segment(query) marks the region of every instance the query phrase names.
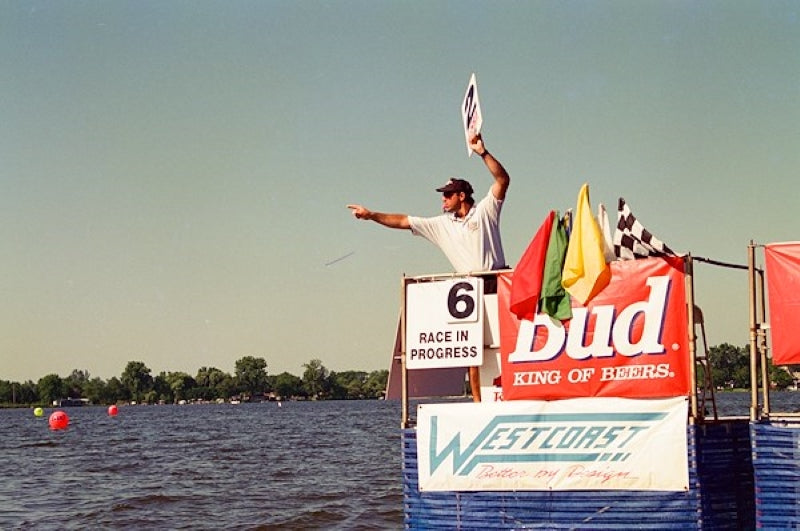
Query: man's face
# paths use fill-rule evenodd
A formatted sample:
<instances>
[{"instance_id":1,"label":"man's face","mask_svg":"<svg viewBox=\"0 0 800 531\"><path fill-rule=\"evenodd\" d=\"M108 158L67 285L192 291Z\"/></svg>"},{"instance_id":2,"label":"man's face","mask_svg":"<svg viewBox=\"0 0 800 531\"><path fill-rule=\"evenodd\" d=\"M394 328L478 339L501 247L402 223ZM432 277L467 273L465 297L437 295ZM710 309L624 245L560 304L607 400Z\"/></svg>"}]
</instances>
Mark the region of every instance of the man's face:
<instances>
[{"instance_id":1,"label":"man's face","mask_svg":"<svg viewBox=\"0 0 800 531\"><path fill-rule=\"evenodd\" d=\"M465 197L463 192L443 192L442 197L442 207L443 211L450 213L458 211Z\"/></svg>"}]
</instances>

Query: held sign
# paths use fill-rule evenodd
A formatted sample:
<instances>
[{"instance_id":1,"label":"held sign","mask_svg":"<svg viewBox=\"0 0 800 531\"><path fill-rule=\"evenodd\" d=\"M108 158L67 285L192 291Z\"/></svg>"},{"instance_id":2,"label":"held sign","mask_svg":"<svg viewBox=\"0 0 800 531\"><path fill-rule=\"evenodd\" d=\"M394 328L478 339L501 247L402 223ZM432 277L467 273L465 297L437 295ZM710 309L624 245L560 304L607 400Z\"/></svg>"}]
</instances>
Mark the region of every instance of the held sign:
<instances>
[{"instance_id":1,"label":"held sign","mask_svg":"<svg viewBox=\"0 0 800 531\"><path fill-rule=\"evenodd\" d=\"M461 107L462 120L467 148L468 155L472 156L472 150L469 144L470 135L473 131L476 135L480 133L482 124L482 113L479 99L475 74L473 73L470 78L466 92Z\"/></svg>"},{"instance_id":2,"label":"held sign","mask_svg":"<svg viewBox=\"0 0 800 531\"><path fill-rule=\"evenodd\" d=\"M480 366L483 362L483 310L481 302L483 294L483 279L475 277L467 277L431 282L414 283L406 285L406 365L408 369Z\"/></svg>"}]
</instances>

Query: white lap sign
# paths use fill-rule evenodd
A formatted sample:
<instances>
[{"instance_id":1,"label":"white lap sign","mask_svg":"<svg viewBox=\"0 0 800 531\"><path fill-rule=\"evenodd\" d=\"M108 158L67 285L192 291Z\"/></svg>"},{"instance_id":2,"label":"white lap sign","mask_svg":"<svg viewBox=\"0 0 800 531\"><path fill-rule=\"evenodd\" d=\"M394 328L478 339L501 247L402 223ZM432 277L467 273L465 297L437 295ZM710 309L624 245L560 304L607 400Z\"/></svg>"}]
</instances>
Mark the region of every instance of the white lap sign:
<instances>
[{"instance_id":1,"label":"white lap sign","mask_svg":"<svg viewBox=\"0 0 800 531\"><path fill-rule=\"evenodd\" d=\"M482 113L479 99L475 74L473 73L471 77L462 103L461 110L468 155L472 156L472 150L469 145L469 141L471 132L479 135L482 124Z\"/></svg>"}]
</instances>

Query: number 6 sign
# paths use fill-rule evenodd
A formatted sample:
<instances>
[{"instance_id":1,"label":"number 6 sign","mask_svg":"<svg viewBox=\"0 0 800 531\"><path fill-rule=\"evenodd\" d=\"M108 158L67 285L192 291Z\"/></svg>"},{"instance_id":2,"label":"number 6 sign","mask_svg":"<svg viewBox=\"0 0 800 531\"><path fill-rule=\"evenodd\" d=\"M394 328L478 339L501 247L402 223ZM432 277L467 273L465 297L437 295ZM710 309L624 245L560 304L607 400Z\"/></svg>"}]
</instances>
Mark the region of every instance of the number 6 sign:
<instances>
[{"instance_id":1,"label":"number 6 sign","mask_svg":"<svg viewBox=\"0 0 800 531\"><path fill-rule=\"evenodd\" d=\"M442 281L411 283L406 286L406 368L411 369L480 366L483 361L483 346L484 314L481 302L483 295L483 279L476 277L467 277Z\"/></svg>"}]
</instances>

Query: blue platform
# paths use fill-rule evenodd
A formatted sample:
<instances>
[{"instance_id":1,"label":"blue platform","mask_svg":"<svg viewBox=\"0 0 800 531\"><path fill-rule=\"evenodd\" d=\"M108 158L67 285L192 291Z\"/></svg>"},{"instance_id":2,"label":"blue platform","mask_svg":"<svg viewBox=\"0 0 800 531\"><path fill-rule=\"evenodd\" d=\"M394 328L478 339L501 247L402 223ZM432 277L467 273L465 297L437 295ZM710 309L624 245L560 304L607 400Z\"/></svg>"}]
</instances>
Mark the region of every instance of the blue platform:
<instances>
[{"instance_id":1,"label":"blue platform","mask_svg":"<svg viewBox=\"0 0 800 531\"><path fill-rule=\"evenodd\" d=\"M753 462L755 482L756 523L758 529L800 529L800 419L785 422L773 420L766 422L760 422L751 424L751 434L753 450Z\"/></svg>"},{"instance_id":2,"label":"blue platform","mask_svg":"<svg viewBox=\"0 0 800 531\"><path fill-rule=\"evenodd\" d=\"M688 454L690 489L686 492L619 491L544 491L418 492L416 429L407 429L402 431L405 528L410 529L614 529L732 529L755 529L754 486L749 427L747 420L731 420L699 426L687 426Z\"/></svg>"}]
</instances>

